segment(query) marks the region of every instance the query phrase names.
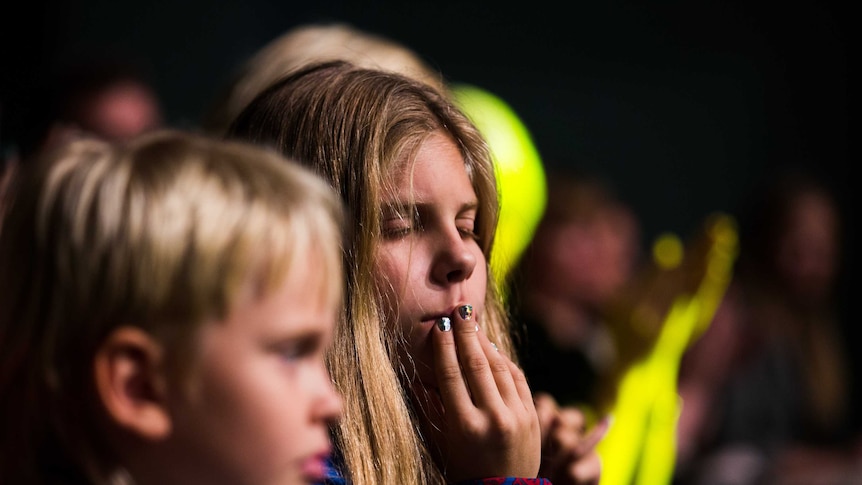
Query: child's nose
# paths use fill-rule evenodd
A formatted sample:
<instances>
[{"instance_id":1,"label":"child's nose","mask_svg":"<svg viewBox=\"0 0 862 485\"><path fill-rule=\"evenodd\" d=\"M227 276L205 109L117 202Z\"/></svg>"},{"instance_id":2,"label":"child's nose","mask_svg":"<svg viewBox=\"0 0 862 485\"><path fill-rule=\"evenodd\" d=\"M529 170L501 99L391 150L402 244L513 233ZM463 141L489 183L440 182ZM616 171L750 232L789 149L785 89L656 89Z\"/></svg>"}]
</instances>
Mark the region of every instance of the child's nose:
<instances>
[{"instance_id":1,"label":"child's nose","mask_svg":"<svg viewBox=\"0 0 862 485\"><path fill-rule=\"evenodd\" d=\"M448 236L441 242L439 252L434 261L435 266L432 271L433 276L438 283L443 284L447 284L456 283L467 279L472 275L477 263L477 259L475 254L468 243L457 231L456 234Z\"/></svg>"},{"instance_id":2,"label":"child's nose","mask_svg":"<svg viewBox=\"0 0 862 485\"><path fill-rule=\"evenodd\" d=\"M324 368L321 373L322 379L312 411L317 419L323 421L334 422L341 418L343 410L343 403L341 395L335 388L332 382L328 371Z\"/></svg>"}]
</instances>

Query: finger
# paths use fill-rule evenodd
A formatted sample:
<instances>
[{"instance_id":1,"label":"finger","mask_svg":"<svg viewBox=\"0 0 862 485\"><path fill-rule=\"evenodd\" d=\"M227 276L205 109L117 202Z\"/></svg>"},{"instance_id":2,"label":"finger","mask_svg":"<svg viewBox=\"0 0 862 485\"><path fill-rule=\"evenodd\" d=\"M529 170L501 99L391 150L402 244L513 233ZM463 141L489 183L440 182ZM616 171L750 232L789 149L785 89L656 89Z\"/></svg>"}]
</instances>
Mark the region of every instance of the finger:
<instances>
[{"instance_id":1,"label":"finger","mask_svg":"<svg viewBox=\"0 0 862 485\"><path fill-rule=\"evenodd\" d=\"M511 409L519 409L535 415L533 399L526 377L523 372L506 354L499 352L498 348L488 339L486 334L479 329L477 337L483 349L496 385L496 391L502 399L504 404Z\"/></svg>"},{"instance_id":2,"label":"finger","mask_svg":"<svg viewBox=\"0 0 862 485\"><path fill-rule=\"evenodd\" d=\"M602 464L600 456L594 451L589 454L571 463L568 468L569 475L573 478L573 483L580 485L598 485L600 480L601 474Z\"/></svg>"},{"instance_id":3,"label":"finger","mask_svg":"<svg viewBox=\"0 0 862 485\"><path fill-rule=\"evenodd\" d=\"M447 318L445 322L441 321L435 324L432 338L435 354L434 363L440 397L446 410L454 412L465 412L473 407L469 391L462 372L458 356L453 332L451 319Z\"/></svg>"},{"instance_id":4,"label":"finger","mask_svg":"<svg viewBox=\"0 0 862 485\"><path fill-rule=\"evenodd\" d=\"M491 408L503 405L497 380L502 367L508 374L508 367L487 340L485 336L481 334L472 314L472 306L464 305L453 311L453 332L458 358L474 404L480 408ZM493 371L489 358L490 353L497 354ZM487 342L487 347L483 346L482 338Z\"/></svg>"},{"instance_id":5,"label":"finger","mask_svg":"<svg viewBox=\"0 0 862 485\"><path fill-rule=\"evenodd\" d=\"M577 434L580 435L584 433L586 425L586 416L581 410L572 406L566 406L558 410L557 419L560 427Z\"/></svg>"},{"instance_id":6,"label":"finger","mask_svg":"<svg viewBox=\"0 0 862 485\"><path fill-rule=\"evenodd\" d=\"M558 409L555 399L550 395L544 392L539 392L534 397L534 404L539 420L543 444L548 437L557 415Z\"/></svg>"},{"instance_id":7,"label":"finger","mask_svg":"<svg viewBox=\"0 0 862 485\"><path fill-rule=\"evenodd\" d=\"M577 450L580 455L584 455L592 451L605 436L609 430L612 423L612 417L608 415L600 420L581 441L578 445Z\"/></svg>"},{"instance_id":8,"label":"finger","mask_svg":"<svg viewBox=\"0 0 862 485\"><path fill-rule=\"evenodd\" d=\"M535 406L533 401L532 392L529 387L526 377L522 369L512 362L507 357L507 361L510 368L510 375L519 399L522 404L527 411L534 414L536 413Z\"/></svg>"},{"instance_id":9,"label":"finger","mask_svg":"<svg viewBox=\"0 0 862 485\"><path fill-rule=\"evenodd\" d=\"M561 453L554 459L559 462L572 464L581 461L586 457L595 453L595 448L600 441L604 438L610 426L611 421L609 417L605 417L594 426L586 436L580 437L570 432L556 432L553 441Z\"/></svg>"},{"instance_id":10,"label":"finger","mask_svg":"<svg viewBox=\"0 0 862 485\"><path fill-rule=\"evenodd\" d=\"M548 433L547 447L551 453L557 453L562 452L567 455L576 453L578 445L583 441L585 417L579 409L569 406L557 410L558 411Z\"/></svg>"},{"instance_id":11,"label":"finger","mask_svg":"<svg viewBox=\"0 0 862 485\"><path fill-rule=\"evenodd\" d=\"M480 330L478 338L482 346L496 384L496 391L502 398L504 403L512 409L523 409L535 413L532 399L532 395L522 370L504 354L498 351L496 347L490 342L485 333Z\"/></svg>"}]
</instances>

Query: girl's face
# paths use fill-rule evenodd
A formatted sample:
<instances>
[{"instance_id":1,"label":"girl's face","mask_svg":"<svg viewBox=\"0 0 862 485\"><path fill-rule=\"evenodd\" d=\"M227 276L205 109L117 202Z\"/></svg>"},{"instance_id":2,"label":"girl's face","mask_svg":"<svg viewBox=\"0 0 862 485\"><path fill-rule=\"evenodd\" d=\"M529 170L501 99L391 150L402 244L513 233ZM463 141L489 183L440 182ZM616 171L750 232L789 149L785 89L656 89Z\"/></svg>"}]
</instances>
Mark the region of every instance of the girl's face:
<instances>
[{"instance_id":1,"label":"girl's face","mask_svg":"<svg viewBox=\"0 0 862 485\"><path fill-rule=\"evenodd\" d=\"M394 307L389 310L402 329L406 346L401 358L413 360L419 381L428 386L436 387L430 331L438 318L452 315L455 308L466 303L473 304L478 323L482 322L487 279L486 260L474 232L478 206L478 199L467 174L463 158L455 144L442 130L433 134L420 145L414 164L402 163L394 174L395 190L383 196L382 232L383 236L376 255L378 283ZM409 361L403 361L408 370L414 367Z\"/></svg>"},{"instance_id":2,"label":"girl's face","mask_svg":"<svg viewBox=\"0 0 862 485\"><path fill-rule=\"evenodd\" d=\"M776 245L775 258L778 272L800 303L811 304L821 304L827 299L834 286L834 282L839 264L838 222L835 210L826 198L816 193L805 193L796 198L792 203L782 236Z\"/></svg>"}]
</instances>

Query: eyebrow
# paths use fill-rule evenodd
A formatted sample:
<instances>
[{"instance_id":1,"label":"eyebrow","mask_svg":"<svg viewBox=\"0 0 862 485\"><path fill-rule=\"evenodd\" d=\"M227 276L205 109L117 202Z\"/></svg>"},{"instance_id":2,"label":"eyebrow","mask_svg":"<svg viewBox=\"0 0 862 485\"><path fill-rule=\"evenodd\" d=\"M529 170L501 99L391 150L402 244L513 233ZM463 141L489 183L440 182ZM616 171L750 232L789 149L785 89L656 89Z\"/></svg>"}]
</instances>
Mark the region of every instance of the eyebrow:
<instances>
[{"instance_id":1,"label":"eyebrow","mask_svg":"<svg viewBox=\"0 0 862 485\"><path fill-rule=\"evenodd\" d=\"M405 213L413 210L422 211L427 211L427 209L434 206L434 203L413 202L415 203L395 201L397 202L383 204L383 211L391 211L397 213ZM469 211L478 211L479 205L478 199L473 201L464 203L458 208L458 214Z\"/></svg>"}]
</instances>

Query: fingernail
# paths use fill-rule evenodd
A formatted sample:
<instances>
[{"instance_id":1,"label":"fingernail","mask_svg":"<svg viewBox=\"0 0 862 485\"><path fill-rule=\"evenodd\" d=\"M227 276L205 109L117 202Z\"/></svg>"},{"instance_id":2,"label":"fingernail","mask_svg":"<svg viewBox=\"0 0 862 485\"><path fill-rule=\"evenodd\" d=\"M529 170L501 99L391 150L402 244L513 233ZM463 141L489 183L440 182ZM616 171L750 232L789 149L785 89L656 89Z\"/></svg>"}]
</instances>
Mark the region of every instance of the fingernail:
<instances>
[{"instance_id":1,"label":"fingernail","mask_svg":"<svg viewBox=\"0 0 862 485\"><path fill-rule=\"evenodd\" d=\"M459 307L458 310L459 314L462 319L466 321L471 319L473 314L473 308L471 304L467 304Z\"/></svg>"},{"instance_id":2,"label":"fingernail","mask_svg":"<svg viewBox=\"0 0 862 485\"><path fill-rule=\"evenodd\" d=\"M494 350L499 351L498 347L495 343L491 342L491 344L494 349Z\"/></svg>"},{"instance_id":3,"label":"fingernail","mask_svg":"<svg viewBox=\"0 0 862 485\"><path fill-rule=\"evenodd\" d=\"M447 317L442 317L437 320L436 324L441 331L446 332L450 331L452 327L451 323L451 319Z\"/></svg>"}]
</instances>

